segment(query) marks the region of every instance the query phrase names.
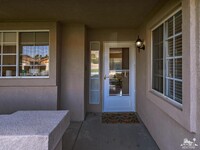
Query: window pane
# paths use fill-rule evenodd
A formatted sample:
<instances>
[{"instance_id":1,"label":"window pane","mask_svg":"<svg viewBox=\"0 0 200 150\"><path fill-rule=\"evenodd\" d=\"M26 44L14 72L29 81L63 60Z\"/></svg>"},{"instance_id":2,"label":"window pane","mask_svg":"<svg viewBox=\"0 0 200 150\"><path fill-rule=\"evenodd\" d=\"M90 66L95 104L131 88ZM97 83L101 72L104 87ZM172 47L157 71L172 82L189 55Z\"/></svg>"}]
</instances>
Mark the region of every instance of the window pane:
<instances>
[{"instance_id":1,"label":"window pane","mask_svg":"<svg viewBox=\"0 0 200 150\"><path fill-rule=\"evenodd\" d=\"M154 65L153 70L153 74L159 76L163 76L163 60L154 60L153 65Z\"/></svg>"},{"instance_id":2,"label":"window pane","mask_svg":"<svg viewBox=\"0 0 200 150\"><path fill-rule=\"evenodd\" d=\"M178 36L175 38L175 56L182 56L182 35Z\"/></svg>"},{"instance_id":3,"label":"window pane","mask_svg":"<svg viewBox=\"0 0 200 150\"><path fill-rule=\"evenodd\" d=\"M163 59L163 43L160 43L159 48L159 52L158 56L160 56L157 58L162 59Z\"/></svg>"},{"instance_id":4,"label":"window pane","mask_svg":"<svg viewBox=\"0 0 200 150\"><path fill-rule=\"evenodd\" d=\"M158 63L158 74L161 76L163 76L163 60L159 60Z\"/></svg>"},{"instance_id":5,"label":"window pane","mask_svg":"<svg viewBox=\"0 0 200 150\"><path fill-rule=\"evenodd\" d=\"M89 95L89 104L99 104L100 96L100 86L99 71L100 73L99 67L99 63L100 63L99 59L100 55L99 57L100 46L100 42L96 42L92 41L94 42L90 42L90 85L89 89L90 87L89 93L90 97Z\"/></svg>"},{"instance_id":6,"label":"window pane","mask_svg":"<svg viewBox=\"0 0 200 150\"><path fill-rule=\"evenodd\" d=\"M173 99L173 80L167 79L166 86L166 91L167 89L166 96L167 96L172 99Z\"/></svg>"},{"instance_id":7,"label":"window pane","mask_svg":"<svg viewBox=\"0 0 200 150\"><path fill-rule=\"evenodd\" d=\"M168 57L172 57L173 55L173 39L169 39L167 43L168 45L168 51L167 55Z\"/></svg>"},{"instance_id":8,"label":"window pane","mask_svg":"<svg viewBox=\"0 0 200 150\"><path fill-rule=\"evenodd\" d=\"M109 58L110 62L110 70L122 70L122 49L110 49L110 60Z\"/></svg>"},{"instance_id":9,"label":"window pane","mask_svg":"<svg viewBox=\"0 0 200 150\"><path fill-rule=\"evenodd\" d=\"M157 44L159 45L154 45L153 56L154 59L163 59L163 44L161 43Z\"/></svg>"},{"instance_id":10,"label":"window pane","mask_svg":"<svg viewBox=\"0 0 200 150\"><path fill-rule=\"evenodd\" d=\"M49 33L47 32L40 32L36 33L36 43L49 43Z\"/></svg>"},{"instance_id":11,"label":"window pane","mask_svg":"<svg viewBox=\"0 0 200 150\"><path fill-rule=\"evenodd\" d=\"M182 11L179 11L175 16L175 32L176 34L182 32Z\"/></svg>"},{"instance_id":12,"label":"window pane","mask_svg":"<svg viewBox=\"0 0 200 150\"><path fill-rule=\"evenodd\" d=\"M19 60L19 65L20 63L19 71L19 75L22 76L48 76L49 74L49 34L46 32L29 32L27 33L20 33L20 42L19 55L20 53Z\"/></svg>"},{"instance_id":13,"label":"window pane","mask_svg":"<svg viewBox=\"0 0 200 150\"><path fill-rule=\"evenodd\" d=\"M2 67L2 72L3 70L2 75L5 76L16 76L16 67L8 67L4 66L6 67Z\"/></svg>"},{"instance_id":14,"label":"window pane","mask_svg":"<svg viewBox=\"0 0 200 150\"><path fill-rule=\"evenodd\" d=\"M90 89L93 90L99 90L99 79L91 79L90 83L91 81L90 85Z\"/></svg>"},{"instance_id":15,"label":"window pane","mask_svg":"<svg viewBox=\"0 0 200 150\"><path fill-rule=\"evenodd\" d=\"M158 75L158 67L159 69L158 64L158 60L154 60L153 63L153 75L156 76Z\"/></svg>"},{"instance_id":16,"label":"window pane","mask_svg":"<svg viewBox=\"0 0 200 150\"><path fill-rule=\"evenodd\" d=\"M16 33L10 33L12 32L8 33L3 33L3 42L16 42Z\"/></svg>"},{"instance_id":17,"label":"window pane","mask_svg":"<svg viewBox=\"0 0 200 150\"><path fill-rule=\"evenodd\" d=\"M175 82L175 100L180 103L182 104L182 82L176 81Z\"/></svg>"},{"instance_id":18,"label":"window pane","mask_svg":"<svg viewBox=\"0 0 200 150\"><path fill-rule=\"evenodd\" d=\"M167 26L168 32L167 33L167 37L169 37L173 35L173 17L171 17L167 22Z\"/></svg>"},{"instance_id":19,"label":"window pane","mask_svg":"<svg viewBox=\"0 0 200 150\"><path fill-rule=\"evenodd\" d=\"M99 102L100 96L99 91L90 91L90 99L89 103L92 104L99 104Z\"/></svg>"},{"instance_id":20,"label":"window pane","mask_svg":"<svg viewBox=\"0 0 200 150\"><path fill-rule=\"evenodd\" d=\"M3 58L3 65L16 65L16 55L4 55Z\"/></svg>"},{"instance_id":21,"label":"window pane","mask_svg":"<svg viewBox=\"0 0 200 150\"><path fill-rule=\"evenodd\" d=\"M47 45L34 46L30 45L21 45L20 48L21 48L20 51L19 64L21 65L20 70L20 75L35 76L35 75L40 76L48 76L49 70L49 54L48 56L49 46Z\"/></svg>"},{"instance_id":22,"label":"window pane","mask_svg":"<svg viewBox=\"0 0 200 150\"><path fill-rule=\"evenodd\" d=\"M182 79L182 58L177 58L179 59L175 59L175 78Z\"/></svg>"},{"instance_id":23,"label":"window pane","mask_svg":"<svg viewBox=\"0 0 200 150\"><path fill-rule=\"evenodd\" d=\"M159 59L159 45L154 45L153 48L153 59Z\"/></svg>"},{"instance_id":24,"label":"window pane","mask_svg":"<svg viewBox=\"0 0 200 150\"><path fill-rule=\"evenodd\" d=\"M167 71L167 76L173 78L173 59L169 59L168 61L167 59L167 67L168 73Z\"/></svg>"},{"instance_id":25,"label":"window pane","mask_svg":"<svg viewBox=\"0 0 200 150\"><path fill-rule=\"evenodd\" d=\"M110 71L109 78L109 89L110 87L109 94L111 96L117 96L115 95L122 96L128 96L129 94L129 71Z\"/></svg>"},{"instance_id":26,"label":"window pane","mask_svg":"<svg viewBox=\"0 0 200 150\"><path fill-rule=\"evenodd\" d=\"M91 78L99 78L99 51L93 51L92 49L91 54Z\"/></svg>"},{"instance_id":27,"label":"window pane","mask_svg":"<svg viewBox=\"0 0 200 150\"><path fill-rule=\"evenodd\" d=\"M129 95L129 48L111 48L110 51L110 64L109 81L109 88L110 86L109 95L112 96L125 96Z\"/></svg>"},{"instance_id":28,"label":"window pane","mask_svg":"<svg viewBox=\"0 0 200 150\"><path fill-rule=\"evenodd\" d=\"M8 53L6 54L11 53L16 53L16 45L3 45L3 53Z\"/></svg>"},{"instance_id":29,"label":"window pane","mask_svg":"<svg viewBox=\"0 0 200 150\"><path fill-rule=\"evenodd\" d=\"M153 51L152 57L153 55L152 70L152 88L159 92L163 93L163 82L165 83L164 90L165 95L170 98L182 104L182 49L182 11L180 11L171 17L164 23L153 31L153 41L152 43ZM165 29L161 28L161 26L165 26ZM163 49L163 44L165 44L165 49ZM165 43L161 42L165 40ZM162 57L165 56L165 58Z\"/></svg>"},{"instance_id":30,"label":"window pane","mask_svg":"<svg viewBox=\"0 0 200 150\"><path fill-rule=\"evenodd\" d=\"M118 70L127 69L128 71L129 67L129 49L127 48L119 48L117 49L110 49L110 70Z\"/></svg>"},{"instance_id":31,"label":"window pane","mask_svg":"<svg viewBox=\"0 0 200 150\"><path fill-rule=\"evenodd\" d=\"M34 43L35 41L35 33L33 32L24 32L19 34L21 35L19 36L20 38L20 43Z\"/></svg>"},{"instance_id":32,"label":"window pane","mask_svg":"<svg viewBox=\"0 0 200 150\"><path fill-rule=\"evenodd\" d=\"M153 86L152 88L157 91L163 93L163 25L160 26L156 29L153 31L153 73L152 71L153 75L153 79L152 86Z\"/></svg>"},{"instance_id":33,"label":"window pane","mask_svg":"<svg viewBox=\"0 0 200 150\"><path fill-rule=\"evenodd\" d=\"M36 45L35 48L36 52L35 50L35 57L34 55L35 61L36 59L35 65L47 65L49 62L49 46L47 45Z\"/></svg>"},{"instance_id":34,"label":"window pane","mask_svg":"<svg viewBox=\"0 0 200 150\"><path fill-rule=\"evenodd\" d=\"M126 69L129 70L129 48L122 48L122 69Z\"/></svg>"},{"instance_id":35,"label":"window pane","mask_svg":"<svg viewBox=\"0 0 200 150\"><path fill-rule=\"evenodd\" d=\"M33 51L35 51L35 47L34 44L23 44L21 45L20 46L20 50L19 48L20 55L26 55L30 57L33 57L35 52Z\"/></svg>"},{"instance_id":36,"label":"window pane","mask_svg":"<svg viewBox=\"0 0 200 150\"><path fill-rule=\"evenodd\" d=\"M155 76L154 75L153 88L153 89L161 93L163 93L163 77Z\"/></svg>"}]
</instances>

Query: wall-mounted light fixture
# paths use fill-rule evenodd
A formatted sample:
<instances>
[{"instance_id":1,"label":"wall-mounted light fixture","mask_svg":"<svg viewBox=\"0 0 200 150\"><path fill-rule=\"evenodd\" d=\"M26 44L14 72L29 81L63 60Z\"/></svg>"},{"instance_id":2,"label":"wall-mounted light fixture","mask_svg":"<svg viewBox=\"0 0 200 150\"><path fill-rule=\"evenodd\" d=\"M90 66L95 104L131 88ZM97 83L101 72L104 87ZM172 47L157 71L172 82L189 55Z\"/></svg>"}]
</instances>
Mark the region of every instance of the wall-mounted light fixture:
<instances>
[{"instance_id":1,"label":"wall-mounted light fixture","mask_svg":"<svg viewBox=\"0 0 200 150\"><path fill-rule=\"evenodd\" d=\"M138 39L136 41L136 48L137 46L139 53L140 51L140 49L145 50L144 40L143 42L139 37L138 35Z\"/></svg>"}]
</instances>

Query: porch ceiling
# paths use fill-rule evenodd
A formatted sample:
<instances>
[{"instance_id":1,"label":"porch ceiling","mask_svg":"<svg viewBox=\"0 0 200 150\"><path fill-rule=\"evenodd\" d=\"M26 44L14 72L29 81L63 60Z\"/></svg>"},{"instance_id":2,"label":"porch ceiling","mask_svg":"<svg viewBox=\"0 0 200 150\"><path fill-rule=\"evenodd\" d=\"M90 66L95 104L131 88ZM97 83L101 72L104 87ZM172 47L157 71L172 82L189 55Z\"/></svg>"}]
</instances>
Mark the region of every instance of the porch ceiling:
<instances>
[{"instance_id":1,"label":"porch ceiling","mask_svg":"<svg viewBox=\"0 0 200 150\"><path fill-rule=\"evenodd\" d=\"M58 21L65 22L82 23L92 28L137 28L152 11L156 7L160 6L170 0L0 0L0 22L7 21Z\"/></svg>"}]
</instances>

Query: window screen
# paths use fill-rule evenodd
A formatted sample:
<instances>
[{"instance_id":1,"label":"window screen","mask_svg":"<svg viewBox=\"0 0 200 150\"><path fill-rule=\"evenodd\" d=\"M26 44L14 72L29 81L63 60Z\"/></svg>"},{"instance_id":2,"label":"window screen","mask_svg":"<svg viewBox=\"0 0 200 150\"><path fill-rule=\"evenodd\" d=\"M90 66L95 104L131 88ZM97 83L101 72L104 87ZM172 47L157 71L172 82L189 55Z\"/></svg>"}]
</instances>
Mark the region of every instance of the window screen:
<instances>
[{"instance_id":1,"label":"window screen","mask_svg":"<svg viewBox=\"0 0 200 150\"><path fill-rule=\"evenodd\" d=\"M152 33L152 44L153 48L152 59L152 89L153 89L174 100L180 103L182 103L182 11L179 11L165 22L155 29Z\"/></svg>"}]
</instances>

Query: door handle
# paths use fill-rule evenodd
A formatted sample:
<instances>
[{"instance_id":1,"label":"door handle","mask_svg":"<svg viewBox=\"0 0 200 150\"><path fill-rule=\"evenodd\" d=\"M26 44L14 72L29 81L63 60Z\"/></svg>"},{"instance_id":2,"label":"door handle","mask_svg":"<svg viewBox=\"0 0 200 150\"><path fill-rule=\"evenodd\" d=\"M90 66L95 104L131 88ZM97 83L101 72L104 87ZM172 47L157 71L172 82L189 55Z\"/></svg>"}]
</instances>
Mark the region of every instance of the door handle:
<instances>
[{"instance_id":1,"label":"door handle","mask_svg":"<svg viewBox=\"0 0 200 150\"><path fill-rule=\"evenodd\" d=\"M107 80L105 79L110 77L105 75L104 75L104 80Z\"/></svg>"}]
</instances>

